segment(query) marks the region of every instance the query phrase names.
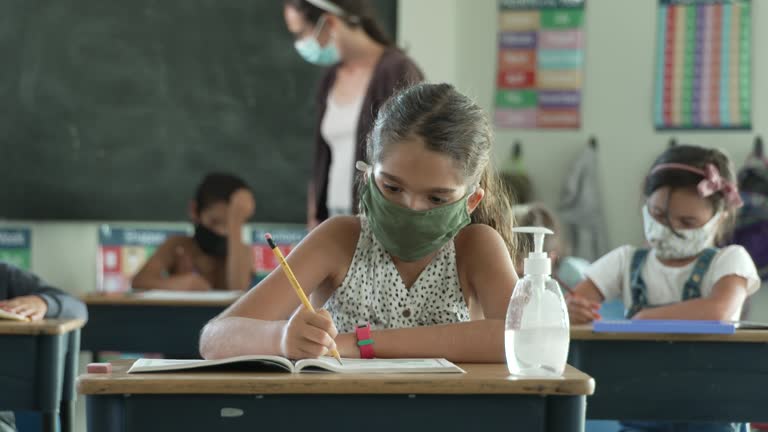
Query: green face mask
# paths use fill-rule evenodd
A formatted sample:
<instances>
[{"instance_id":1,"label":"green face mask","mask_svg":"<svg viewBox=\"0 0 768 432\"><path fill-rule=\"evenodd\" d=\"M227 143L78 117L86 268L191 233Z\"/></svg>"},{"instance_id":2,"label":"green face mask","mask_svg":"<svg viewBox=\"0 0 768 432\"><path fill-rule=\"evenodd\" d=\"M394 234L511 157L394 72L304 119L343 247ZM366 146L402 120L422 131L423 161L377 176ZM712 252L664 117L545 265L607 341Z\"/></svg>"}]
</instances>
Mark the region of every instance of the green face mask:
<instances>
[{"instance_id":1,"label":"green face mask","mask_svg":"<svg viewBox=\"0 0 768 432\"><path fill-rule=\"evenodd\" d=\"M377 187L372 175L370 174L368 184L362 194L361 201L364 211L374 235L387 252L405 261L416 261L439 249L454 237L459 231L471 222L467 206L468 195L459 201L429 210L423 211L417 211L402 207L386 199Z\"/></svg>"}]
</instances>

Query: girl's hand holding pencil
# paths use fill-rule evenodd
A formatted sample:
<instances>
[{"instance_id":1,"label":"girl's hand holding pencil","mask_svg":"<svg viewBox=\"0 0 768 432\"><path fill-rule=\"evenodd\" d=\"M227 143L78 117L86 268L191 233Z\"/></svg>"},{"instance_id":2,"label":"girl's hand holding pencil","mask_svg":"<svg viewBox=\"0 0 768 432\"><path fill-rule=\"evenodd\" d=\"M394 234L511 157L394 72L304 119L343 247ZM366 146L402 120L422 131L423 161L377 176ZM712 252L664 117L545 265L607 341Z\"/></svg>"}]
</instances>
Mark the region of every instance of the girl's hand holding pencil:
<instances>
[{"instance_id":1,"label":"girl's hand holding pencil","mask_svg":"<svg viewBox=\"0 0 768 432\"><path fill-rule=\"evenodd\" d=\"M329 355L336 347L335 339L338 333L329 313L324 310L313 312L302 306L292 316L283 330L281 342L281 348L283 356L293 359L312 358Z\"/></svg>"},{"instance_id":2,"label":"girl's hand holding pencil","mask_svg":"<svg viewBox=\"0 0 768 432\"><path fill-rule=\"evenodd\" d=\"M285 356L295 359L309 357L318 357L328 352L343 366L341 359L334 340L338 334L329 313L323 310L316 312L282 253L273 240L271 234L267 233L265 237L289 282L298 296L302 306L291 318L282 335L281 346ZM288 350L294 355L289 355ZM293 326L294 331L290 331Z\"/></svg>"}]
</instances>

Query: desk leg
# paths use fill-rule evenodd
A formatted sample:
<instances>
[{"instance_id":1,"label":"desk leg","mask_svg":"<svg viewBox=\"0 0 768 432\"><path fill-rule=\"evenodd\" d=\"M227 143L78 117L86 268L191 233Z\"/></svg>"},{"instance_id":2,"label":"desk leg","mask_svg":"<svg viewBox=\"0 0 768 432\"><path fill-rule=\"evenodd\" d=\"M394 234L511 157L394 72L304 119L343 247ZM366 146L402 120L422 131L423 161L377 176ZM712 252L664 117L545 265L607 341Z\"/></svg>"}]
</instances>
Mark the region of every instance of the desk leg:
<instances>
[{"instance_id":1,"label":"desk leg","mask_svg":"<svg viewBox=\"0 0 768 432\"><path fill-rule=\"evenodd\" d=\"M586 403L586 396L547 396L546 429L547 432L585 432Z\"/></svg>"},{"instance_id":2,"label":"desk leg","mask_svg":"<svg viewBox=\"0 0 768 432\"><path fill-rule=\"evenodd\" d=\"M70 337L66 334L61 335L43 335L38 338L38 356L36 376L36 392L40 395L38 405L42 415L42 429L47 432L56 432L58 427L59 411L65 387L64 381L68 379L74 381L75 377L73 373L67 374L65 365L67 356L67 342ZM73 387L72 382L69 387Z\"/></svg>"},{"instance_id":3,"label":"desk leg","mask_svg":"<svg viewBox=\"0 0 768 432\"><path fill-rule=\"evenodd\" d=\"M126 432L125 413L125 397L122 395L97 395L99 396L88 395L86 398L87 422L87 432Z\"/></svg>"},{"instance_id":4,"label":"desk leg","mask_svg":"<svg viewBox=\"0 0 768 432\"><path fill-rule=\"evenodd\" d=\"M67 353L65 358L64 379L60 407L60 412L61 432L74 432L74 402L76 398L75 383L78 370L78 365L80 341L80 330L76 330L69 333L67 347Z\"/></svg>"},{"instance_id":5,"label":"desk leg","mask_svg":"<svg viewBox=\"0 0 768 432\"><path fill-rule=\"evenodd\" d=\"M57 432L57 419L58 415L54 412L43 412L41 418L42 416L42 432Z\"/></svg>"},{"instance_id":6,"label":"desk leg","mask_svg":"<svg viewBox=\"0 0 768 432\"><path fill-rule=\"evenodd\" d=\"M74 432L75 410L75 404L70 400L63 400L61 403L60 414L61 432Z\"/></svg>"}]
</instances>

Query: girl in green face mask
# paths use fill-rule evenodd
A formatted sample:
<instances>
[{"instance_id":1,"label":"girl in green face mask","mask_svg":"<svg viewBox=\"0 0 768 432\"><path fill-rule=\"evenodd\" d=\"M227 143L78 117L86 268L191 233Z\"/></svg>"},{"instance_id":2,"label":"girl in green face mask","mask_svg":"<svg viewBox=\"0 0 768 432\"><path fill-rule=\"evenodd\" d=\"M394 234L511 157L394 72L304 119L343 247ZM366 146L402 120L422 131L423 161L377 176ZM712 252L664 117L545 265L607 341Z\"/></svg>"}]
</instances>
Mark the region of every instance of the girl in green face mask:
<instances>
[{"instance_id":1,"label":"girl in green face mask","mask_svg":"<svg viewBox=\"0 0 768 432\"><path fill-rule=\"evenodd\" d=\"M331 218L309 234L287 259L298 279L320 312L312 313L302 308L285 275L276 271L203 329L200 351L206 359L249 354L271 354L297 358L322 356L334 347L345 357L442 357L461 362L504 362L503 330L508 301L517 279L511 257L514 251L510 205L490 164L492 142L489 126L481 108L447 84L420 84L395 95L381 108L367 143L367 162L359 162L360 215Z\"/></svg>"}]
</instances>

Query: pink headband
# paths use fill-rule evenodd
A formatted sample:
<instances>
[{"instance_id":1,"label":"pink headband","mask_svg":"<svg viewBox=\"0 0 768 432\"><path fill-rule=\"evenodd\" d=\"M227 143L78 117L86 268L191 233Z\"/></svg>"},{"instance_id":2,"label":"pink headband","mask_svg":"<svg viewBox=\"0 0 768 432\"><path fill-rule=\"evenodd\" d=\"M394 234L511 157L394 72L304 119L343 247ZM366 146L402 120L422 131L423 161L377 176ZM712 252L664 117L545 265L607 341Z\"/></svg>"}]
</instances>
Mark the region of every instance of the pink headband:
<instances>
[{"instance_id":1,"label":"pink headband","mask_svg":"<svg viewBox=\"0 0 768 432\"><path fill-rule=\"evenodd\" d=\"M671 169L687 171L705 177L698 184L697 188L700 196L706 198L718 192L722 192L730 208L739 208L744 205L738 191L738 187L733 183L728 181L722 177L717 167L713 164L709 164L703 169L684 164L676 163L666 163L657 165L652 169L651 174L655 173L662 170L667 170Z\"/></svg>"}]
</instances>

